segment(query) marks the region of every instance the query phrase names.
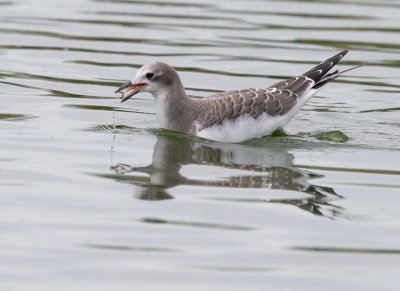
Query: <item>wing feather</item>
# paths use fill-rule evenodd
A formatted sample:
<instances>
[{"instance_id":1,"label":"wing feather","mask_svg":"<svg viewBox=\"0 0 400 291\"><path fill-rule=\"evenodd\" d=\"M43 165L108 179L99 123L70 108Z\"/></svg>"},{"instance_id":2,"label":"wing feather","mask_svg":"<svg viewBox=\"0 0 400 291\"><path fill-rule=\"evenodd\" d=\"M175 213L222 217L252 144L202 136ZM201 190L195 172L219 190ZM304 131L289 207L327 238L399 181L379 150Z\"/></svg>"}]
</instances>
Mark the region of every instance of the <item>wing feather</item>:
<instances>
[{"instance_id":1,"label":"wing feather","mask_svg":"<svg viewBox=\"0 0 400 291\"><path fill-rule=\"evenodd\" d=\"M340 74L336 71L333 73L328 74L328 70L332 69L343 57L348 51L344 51L326 60L300 76L294 77L284 81L281 81L265 89L253 89L253 88L238 90L232 90L212 95L199 101L201 103L200 110L196 118L196 122L200 125L199 129L200 131L208 127L221 124L227 120L234 120L243 115L248 115L255 119L264 113L273 116L284 115L295 107L303 97L305 98L311 89L317 89Z\"/></svg>"}]
</instances>

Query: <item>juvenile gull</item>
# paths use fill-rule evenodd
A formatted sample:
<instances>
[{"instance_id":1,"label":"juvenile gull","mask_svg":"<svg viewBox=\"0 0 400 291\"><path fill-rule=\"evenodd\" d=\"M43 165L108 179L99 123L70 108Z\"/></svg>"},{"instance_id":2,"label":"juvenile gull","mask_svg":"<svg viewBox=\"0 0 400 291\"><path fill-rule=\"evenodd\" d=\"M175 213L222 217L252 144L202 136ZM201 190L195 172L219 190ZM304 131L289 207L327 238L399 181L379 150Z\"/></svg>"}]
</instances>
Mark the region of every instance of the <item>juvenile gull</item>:
<instances>
[{"instance_id":1,"label":"juvenile gull","mask_svg":"<svg viewBox=\"0 0 400 291\"><path fill-rule=\"evenodd\" d=\"M343 73L356 68L359 66L340 72L338 70L328 73L349 51L345 50L321 63L302 75L279 82L265 89L254 89L232 90L212 95L202 99L194 99L188 96L176 71L173 67L161 62L155 62L145 65L139 69L134 79L120 87L116 92L122 93L121 102L125 101L139 92L151 92L156 100L156 113L161 127L186 133L213 140L225 142L240 142L269 134L287 124L307 101L323 86ZM124 94L123 89L127 89Z\"/></svg>"}]
</instances>

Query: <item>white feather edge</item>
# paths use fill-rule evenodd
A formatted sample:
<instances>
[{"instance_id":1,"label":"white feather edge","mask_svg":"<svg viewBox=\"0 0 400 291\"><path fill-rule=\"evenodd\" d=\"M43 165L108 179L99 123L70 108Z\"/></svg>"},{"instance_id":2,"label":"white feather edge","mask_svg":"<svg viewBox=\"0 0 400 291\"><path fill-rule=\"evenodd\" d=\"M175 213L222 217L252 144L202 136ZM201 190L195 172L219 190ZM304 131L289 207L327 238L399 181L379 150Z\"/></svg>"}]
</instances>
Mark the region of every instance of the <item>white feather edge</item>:
<instances>
[{"instance_id":1,"label":"white feather edge","mask_svg":"<svg viewBox=\"0 0 400 291\"><path fill-rule=\"evenodd\" d=\"M284 115L275 116L271 116L266 113L264 113L255 119L248 114L241 116L234 120L225 120L222 124L209 127L197 132L197 136L208 139L223 142L227 142L236 143L268 135L275 131L277 129L286 125L296 114L302 107L319 89L311 89L307 94L307 95L301 98L299 103ZM201 125L196 124L197 129L199 129Z\"/></svg>"}]
</instances>

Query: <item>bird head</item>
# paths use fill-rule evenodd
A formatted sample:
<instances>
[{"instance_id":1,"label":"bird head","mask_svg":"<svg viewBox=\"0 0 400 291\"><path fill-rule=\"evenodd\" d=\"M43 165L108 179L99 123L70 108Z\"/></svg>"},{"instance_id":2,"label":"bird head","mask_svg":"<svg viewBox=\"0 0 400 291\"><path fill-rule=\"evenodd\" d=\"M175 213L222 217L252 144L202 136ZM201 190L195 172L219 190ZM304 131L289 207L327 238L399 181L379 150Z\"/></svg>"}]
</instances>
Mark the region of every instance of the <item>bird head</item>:
<instances>
[{"instance_id":1,"label":"bird head","mask_svg":"<svg viewBox=\"0 0 400 291\"><path fill-rule=\"evenodd\" d=\"M144 65L137 72L135 77L130 81L129 81L116 90L115 93L121 93L121 103L127 100L136 94L140 92L149 92L153 94L156 98L161 95L165 94L169 90L177 85L182 86L180 79L175 69L168 65L164 63L160 62L155 62Z\"/></svg>"}]
</instances>

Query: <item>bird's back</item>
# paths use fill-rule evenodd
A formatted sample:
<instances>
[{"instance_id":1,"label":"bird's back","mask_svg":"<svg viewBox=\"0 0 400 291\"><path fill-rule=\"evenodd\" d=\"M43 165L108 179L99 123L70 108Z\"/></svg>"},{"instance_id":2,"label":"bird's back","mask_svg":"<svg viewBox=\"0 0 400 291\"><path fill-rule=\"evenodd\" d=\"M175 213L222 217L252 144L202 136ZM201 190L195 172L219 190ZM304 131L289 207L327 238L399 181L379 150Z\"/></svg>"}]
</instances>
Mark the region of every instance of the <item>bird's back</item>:
<instances>
[{"instance_id":1,"label":"bird's back","mask_svg":"<svg viewBox=\"0 0 400 291\"><path fill-rule=\"evenodd\" d=\"M196 123L199 136L222 141L235 142L241 141L269 134L278 128L286 125L307 101L324 85L340 75L338 71L328 74L329 70L339 62L348 51L344 51L319 64L302 75L279 82L265 89L254 89L232 90L216 94L199 101L201 110L196 119Z\"/></svg>"}]
</instances>

